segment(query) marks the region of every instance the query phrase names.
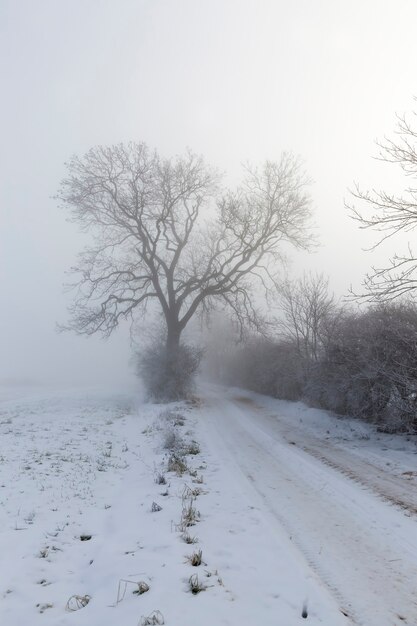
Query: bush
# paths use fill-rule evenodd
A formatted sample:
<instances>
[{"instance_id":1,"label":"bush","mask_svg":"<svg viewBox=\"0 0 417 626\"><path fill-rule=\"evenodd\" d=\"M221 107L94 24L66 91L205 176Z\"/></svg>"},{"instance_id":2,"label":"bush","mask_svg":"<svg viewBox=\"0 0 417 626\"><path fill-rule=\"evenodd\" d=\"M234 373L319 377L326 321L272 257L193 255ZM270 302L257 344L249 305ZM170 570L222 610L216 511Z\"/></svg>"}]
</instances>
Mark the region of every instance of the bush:
<instances>
[{"instance_id":1,"label":"bush","mask_svg":"<svg viewBox=\"0 0 417 626\"><path fill-rule=\"evenodd\" d=\"M228 362L229 382L262 393L288 400L304 399L311 405L373 422L379 430L389 432L417 432L417 306L411 302L392 302L373 306L361 311L334 310L333 315L326 320L326 328L314 359L301 355L297 343L289 338L278 342L254 337L243 347L231 354Z\"/></svg>"},{"instance_id":2,"label":"bush","mask_svg":"<svg viewBox=\"0 0 417 626\"><path fill-rule=\"evenodd\" d=\"M187 345L180 345L174 354L168 356L165 343L159 342L148 347L138 358L138 372L144 383L149 398L158 401L167 402L189 398L194 388L195 378L202 356L202 350L196 347Z\"/></svg>"},{"instance_id":3,"label":"bush","mask_svg":"<svg viewBox=\"0 0 417 626\"><path fill-rule=\"evenodd\" d=\"M288 400L298 400L302 396L303 388L303 364L293 343L289 341L276 342L262 338L252 338L248 344L231 355L227 367L230 383L261 393Z\"/></svg>"},{"instance_id":4,"label":"bush","mask_svg":"<svg viewBox=\"0 0 417 626\"><path fill-rule=\"evenodd\" d=\"M391 303L372 307L363 313L352 313L344 317L328 343L320 361L311 375L307 385L307 397L317 405L337 412L372 421L382 430L394 431L408 431L417 429L417 309L410 303Z\"/></svg>"},{"instance_id":5,"label":"bush","mask_svg":"<svg viewBox=\"0 0 417 626\"><path fill-rule=\"evenodd\" d=\"M181 451L185 444L183 439L176 431L172 429L168 429L164 434L163 439L163 448L172 452L177 452Z\"/></svg>"}]
</instances>

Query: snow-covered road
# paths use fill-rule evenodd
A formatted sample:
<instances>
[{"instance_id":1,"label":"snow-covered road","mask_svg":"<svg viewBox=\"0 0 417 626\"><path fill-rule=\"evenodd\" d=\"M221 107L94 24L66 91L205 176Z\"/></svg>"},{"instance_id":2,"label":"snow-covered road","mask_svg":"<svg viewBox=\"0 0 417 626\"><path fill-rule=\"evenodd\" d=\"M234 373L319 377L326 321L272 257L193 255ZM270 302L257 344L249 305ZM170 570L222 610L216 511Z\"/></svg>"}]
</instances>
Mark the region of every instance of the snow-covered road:
<instances>
[{"instance_id":1,"label":"snow-covered road","mask_svg":"<svg viewBox=\"0 0 417 626\"><path fill-rule=\"evenodd\" d=\"M256 492L267 516L275 521L276 533L284 530L317 576L328 588L351 623L367 626L417 625L417 544L416 485L412 470L401 472L388 461L387 469L383 468L384 448L374 449L370 459L365 447L352 445L350 450L342 447L328 437L321 440L306 428L304 433L298 420L285 418L274 407L273 401L266 407L254 402L250 397L237 394L224 397L218 391L207 394L201 425L207 445L217 454L224 469L235 475L236 484L247 493ZM417 457L409 454L404 466L409 468Z\"/></svg>"}]
</instances>

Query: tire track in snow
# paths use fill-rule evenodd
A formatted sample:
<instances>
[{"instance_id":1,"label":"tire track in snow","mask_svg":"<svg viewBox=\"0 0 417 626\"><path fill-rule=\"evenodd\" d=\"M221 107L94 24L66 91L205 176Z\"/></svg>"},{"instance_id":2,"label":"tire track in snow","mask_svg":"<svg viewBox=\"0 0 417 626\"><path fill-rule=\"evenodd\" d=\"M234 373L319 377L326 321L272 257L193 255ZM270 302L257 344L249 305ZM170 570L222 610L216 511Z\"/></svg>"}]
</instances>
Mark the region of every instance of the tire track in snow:
<instances>
[{"instance_id":1,"label":"tire track in snow","mask_svg":"<svg viewBox=\"0 0 417 626\"><path fill-rule=\"evenodd\" d=\"M407 546L407 533L414 525L408 527L391 543L390 536L395 527L414 522L400 516L392 507L384 511L385 505L363 489L358 490L355 483L336 472L331 471L299 448L280 442L275 431L270 435L256 426L257 416L249 407L238 407L232 403L219 400L223 417L214 425L245 475L262 498L268 510L284 528L310 565L337 599L343 612L347 612L352 623L365 626L394 626L415 624L417 609L413 594L413 580L417 580L417 571L414 560L417 554L417 540Z\"/></svg>"},{"instance_id":2,"label":"tire track in snow","mask_svg":"<svg viewBox=\"0 0 417 626\"><path fill-rule=\"evenodd\" d=\"M341 447L337 447L329 442L317 439L309 433L301 435L297 429L290 427L279 422L278 416L274 416L273 429L289 444L296 445L304 451L335 470L339 471L344 475L363 487L399 509L417 517L417 485L413 477L407 478L390 473L380 467L376 466ZM252 408L265 418L264 409L256 404L249 398L236 398L236 402L246 408Z\"/></svg>"},{"instance_id":3,"label":"tire track in snow","mask_svg":"<svg viewBox=\"0 0 417 626\"><path fill-rule=\"evenodd\" d=\"M318 563L314 553L302 540L294 531L294 527L289 523L287 518L281 515L275 510L271 512L279 523L286 531L292 542L304 557L309 566L327 588L340 607L340 612L348 618L352 626L362 626L362 622L355 613L347 597L332 582L329 572ZM249 479L257 492L262 498L267 508L270 509L267 496L259 489L254 478L251 474L244 471L245 476Z\"/></svg>"},{"instance_id":4,"label":"tire track in snow","mask_svg":"<svg viewBox=\"0 0 417 626\"><path fill-rule=\"evenodd\" d=\"M403 495L392 493L395 489L395 478L391 481L387 480L380 476L373 477L374 472L379 470L370 464L362 461L357 461L357 467L361 467L361 473L343 465L326 454L315 449L308 445L303 445L301 449L325 464L341 473L366 489L371 491L393 506L414 516L417 515L417 506L410 499ZM368 476L363 475L366 470L368 470ZM387 486L390 482L394 483L389 487ZM342 451L341 456L345 456ZM378 480L371 480L375 478ZM381 486L381 479L383 483Z\"/></svg>"}]
</instances>

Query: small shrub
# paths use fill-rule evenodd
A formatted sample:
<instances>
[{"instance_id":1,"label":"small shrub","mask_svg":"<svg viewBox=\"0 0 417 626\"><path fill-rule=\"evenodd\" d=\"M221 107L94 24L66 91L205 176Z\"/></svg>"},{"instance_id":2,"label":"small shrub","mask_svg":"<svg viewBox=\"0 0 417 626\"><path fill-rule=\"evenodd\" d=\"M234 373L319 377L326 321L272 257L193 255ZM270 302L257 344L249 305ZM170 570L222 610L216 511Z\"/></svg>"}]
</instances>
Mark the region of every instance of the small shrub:
<instances>
[{"instance_id":1,"label":"small shrub","mask_svg":"<svg viewBox=\"0 0 417 626\"><path fill-rule=\"evenodd\" d=\"M151 511L154 512L158 512L162 510L162 507L158 504L155 502L153 502L151 507Z\"/></svg>"},{"instance_id":2,"label":"small shrub","mask_svg":"<svg viewBox=\"0 0 417 626\"><path fill-rule=\"evenodd\" d=\"M168 460L167 469L170 472L174 472L180 476L186 472L188 468L186 464L181 457L176 454L171 454Z\"/></svg>"},{"instance_id":3,"label":"small shrub","mask_svg":"<svg viewBox=\"0 0 417 626\"><path fill-rule=\"evenodd\" d=\"M200 364L203 350L184 344L179 346L175 352L168 354L166 346L162 341L151 345L140 355L138 365L138 373L141 377L150 398L166 402L188 398L194 387L194 378Z\"/></svg>"},{"instance_id":4,"label":"small shrub","mask_svg":"<svg viewBox=\"0 0 417 626\"><path fill-rule=\"evenodd\" d=\"M193 499L191 499L189 503L183 505L182 513L181 518L181 526L185 529L196 524L199 520L200 516L199 510L198 512L193 505Z\"/></svg>"},{"instance_id":5,"label":"small shrub","mask_svg":"<svg viewBox=\"0 0 417 626\"><path fill-rule=\"evenodd\" d=\"M183 489L182 498L183 503L184 503L186 499L194 499L200 495L203 491L200 487L196 487L192 488L186 484Z\"/></svg>"},{"instance_id":6,"label":"small shrub","mask_svg":"<svg viewBox=\"0 0 417 626\"><path fill-rule=\"evenodd\" d=\"M183 426L185 423L185 417L180 413L171 409L166 409L168 410L164 410L160 415L160 418L164 419L165 421L169 423L174 427L179 426Z\"/></svg>"},{"instance_id":7,"label":"small shrub","mask_svg":"<svg viewBox=\"0 0 417 626\"><path fill-rule=\"evenodd\" d=\"M107 471L108 465L108 464L105 460L101 459L98 459L97 462L97 471L102 472L103 472Z\"/></svg>"},{"instance_id":8,"label":"small shrub","mask_svg":"<svg viewBox=\"0 0 417 626\"><path fill-rule=\"evenodd\" d=\"M166 483L166 478L164 473L160 472L156 475L155 479L155 483L161 485L165 485Z\"/></svg>"},{"instance_id":9,"label":"small shrub","mask_svg":"<svg viewBox=\"0 0 417 626\"><path fill-rule=\"evenodd\" d=\"M106 448L103 452L103 456L107 458L110 458L112 454L112 442L107 442L106 445L107 446Z\"/></svg>"},{"instance_id":10,"label":"small shrub","mask_svg":"<svg viewBox=\"0 0 417 626\"><path fill-rule=\"evenodd\" d=\"M140 581L137 583L138 587L132 592L134 593L132 594L141 595L149 591L150 587L149 586L146 582L142 581Z\"/></svg>"},{"instance_id":11,"label":"small shrub","mask_svg":"<svg viewBox=\"0 0 417 626\"><path fill-rule=\"evenodd\" d=\"M195 441L193 440L183 448L183 453L187 455L196 455L200 453L200 448L199 444Z\"/></svg>"},{"instance_id":12,"label":"small shrub","mask_svg":"<svg viewBox=\"0 0 417 626\"><path fill-rule=\"evenodd\" d=\"M188 555L187 560L192 566L197 567L201 565L203 563L202 558L202 551L201 549L197 551L196 551L189 556Z\"/></svg>"},{"instance_id":13,"label":"small shrub","mask_svg":"<svg viewBox=\"0 0 417 626\"><path fill-rule=\"evenodd\" d=\"M165 433L163 443L163 448L172 452L179 451L183 449L185 444L181 436L180 436L172 428Z\"/></svg>"},{"instance_id":14,"label":"small shrub","mask_svg":"<svg viewBox=\"0 0 417 626\"><path fill-rule=\"evenodd\" d=\"M196 595L201 592L205 590L206 590L206 586L201 582L200 582L197 574L195 574L190 577L188 582L190 591L194 595Z\"/></svg>"}]
</instances>

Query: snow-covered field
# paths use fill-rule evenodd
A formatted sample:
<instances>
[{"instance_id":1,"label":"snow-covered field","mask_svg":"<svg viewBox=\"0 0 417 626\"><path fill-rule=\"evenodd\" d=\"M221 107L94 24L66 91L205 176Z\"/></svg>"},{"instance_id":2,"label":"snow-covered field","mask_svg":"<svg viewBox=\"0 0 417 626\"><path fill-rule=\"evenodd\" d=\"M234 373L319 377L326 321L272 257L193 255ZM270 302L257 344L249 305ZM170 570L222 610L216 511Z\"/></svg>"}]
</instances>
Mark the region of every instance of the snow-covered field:
<instances>
[{"instance_id":1,"label":"snow-covered field","mask_svg":"<svg viewBox=\"0 0 417 626\"><path fill-rule=\"evenodd\" d=\"M157 610L167 625L248 625L287 626L305 624L386 626L417 623L417 609L413 593L417 576L417 539L414 503L416 491L416 441L376 434L370 427L330 417L324 413L246 393L205 388L198 405L159 406L142 403L134 392L0 388L0 625L12 626L32 625L136 626ZM184 472L169 471L168 459L185 461ZM190 589L190 577L196 575L204 590L194 596ZM202 564L193 567L189 557L198 558L200 549ZM137 593L141 581L150 587L145 593Z\"/></svg>"}]
</instances>

